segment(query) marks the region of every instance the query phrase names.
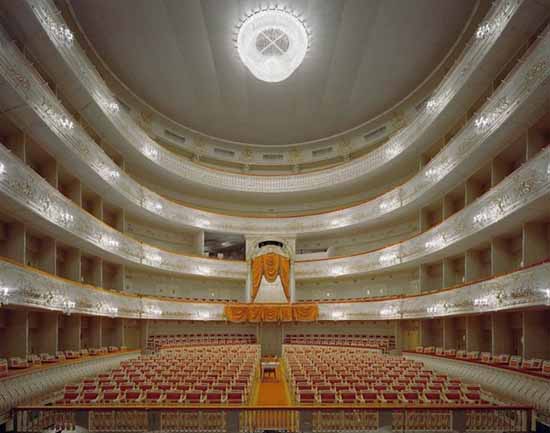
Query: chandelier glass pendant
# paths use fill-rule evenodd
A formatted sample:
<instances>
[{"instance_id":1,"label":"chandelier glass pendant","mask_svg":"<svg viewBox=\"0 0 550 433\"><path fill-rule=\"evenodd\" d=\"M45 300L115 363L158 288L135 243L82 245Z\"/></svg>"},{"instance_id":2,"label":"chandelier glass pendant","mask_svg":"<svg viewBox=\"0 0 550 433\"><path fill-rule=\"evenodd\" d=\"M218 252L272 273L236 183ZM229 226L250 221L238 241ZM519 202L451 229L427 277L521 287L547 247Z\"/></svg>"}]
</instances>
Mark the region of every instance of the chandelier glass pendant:
<instances>
[{"instance_id":1,"label":"chandelier glass pendant","mask_svg":"<svg viewBox=\"0 0 550 433\"><path fill-rule=\"evenodd\" d=\"M237 39L237 50L242 61L255 77L265 82L280 82L288 78L300 65L304 59L309 43L309 34L304 22L290 11L274 7L267 9L259 10L246 17L239 25Z\"/></svg>"}]
</instances>

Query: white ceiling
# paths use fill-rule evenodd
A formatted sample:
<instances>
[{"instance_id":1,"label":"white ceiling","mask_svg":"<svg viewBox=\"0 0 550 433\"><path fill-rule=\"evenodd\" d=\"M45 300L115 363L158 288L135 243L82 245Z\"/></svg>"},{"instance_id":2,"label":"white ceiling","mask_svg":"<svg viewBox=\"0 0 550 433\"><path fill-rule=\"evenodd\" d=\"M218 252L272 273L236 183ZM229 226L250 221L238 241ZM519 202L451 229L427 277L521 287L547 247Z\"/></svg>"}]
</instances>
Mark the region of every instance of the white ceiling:
<instances>
[{"instance_id":1,"label":"white ceiling","mask_svg":"<svg viewBox=\"0 0 550 433\"><path fill-rule=\"evenodd\" d=\"M76 18L100 56L110 68L133 92L162 113L185 126L222 139L261 144L287 144L322 138L353 128L392 107L417 87L443 59L457 39L472 11L476 0L296 0L287 2L293 9L303 14L312 30L312 45L303 63L289 79L281 83L265 83L254 78L240 61L233 40L235 25L247 11L260 5L256 0L70 0Z\"/></svg>"}]
</instances>

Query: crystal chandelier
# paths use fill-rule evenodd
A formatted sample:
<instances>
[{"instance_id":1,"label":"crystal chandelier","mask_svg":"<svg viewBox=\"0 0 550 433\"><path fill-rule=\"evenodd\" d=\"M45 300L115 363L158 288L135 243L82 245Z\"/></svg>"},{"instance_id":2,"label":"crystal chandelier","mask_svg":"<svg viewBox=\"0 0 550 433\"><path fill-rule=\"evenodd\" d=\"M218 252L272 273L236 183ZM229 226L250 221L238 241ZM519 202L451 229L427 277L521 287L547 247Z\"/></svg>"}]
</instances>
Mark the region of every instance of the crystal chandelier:
<instances>
[{"instance_id":1,"label":"crystal chandelier","mask_svg":"<svg viewBox=\"0 0 550 433\"><path fill-rule=\"evenodd\" d=\"M245 65L256 78L268 82L280 82L288 78L300 65L303 61L309 45L309 32L303 20L299 18L288 9L275 6L259 9L250 14L239 24L236 42L239 55Z\"/></svg>"}]
</instances>

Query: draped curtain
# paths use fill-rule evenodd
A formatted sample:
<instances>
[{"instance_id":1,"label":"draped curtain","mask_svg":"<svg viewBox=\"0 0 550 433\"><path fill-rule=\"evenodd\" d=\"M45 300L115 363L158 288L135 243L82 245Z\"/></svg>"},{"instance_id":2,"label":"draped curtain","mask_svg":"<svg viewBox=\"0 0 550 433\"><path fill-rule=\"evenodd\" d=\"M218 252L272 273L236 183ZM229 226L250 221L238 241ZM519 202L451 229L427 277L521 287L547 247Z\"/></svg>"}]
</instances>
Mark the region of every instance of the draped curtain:
<instances>
[{"instance_id":1,"label":"draped curtain","mask_svg":"<svg viewBox=\"0 0 550 433\"><path fill-rule=\"evenodd\" d=\"M236 305L229 305L225 306L224 312L227 319L232 322L282 322L299 321L303 322L312 321L316 321L318 317L318 306L315 304L296 304L292 305L278 304L238 304Z\"/></svg>"},{"instance_id":2,"label":"draped curtain","mask_svg":"<svg viewBox=\"0 0 550 433\"><path fill-rule=\"evenodd\" d=\"M289 287L290 275L290 259L275 253L268 253L257 257L252 260L252 303L255 300L263 277L269 282L274 283L278 275L280 278L285 296L288 302L290 302L290 291Z\"/></svg>"}]
</instances>

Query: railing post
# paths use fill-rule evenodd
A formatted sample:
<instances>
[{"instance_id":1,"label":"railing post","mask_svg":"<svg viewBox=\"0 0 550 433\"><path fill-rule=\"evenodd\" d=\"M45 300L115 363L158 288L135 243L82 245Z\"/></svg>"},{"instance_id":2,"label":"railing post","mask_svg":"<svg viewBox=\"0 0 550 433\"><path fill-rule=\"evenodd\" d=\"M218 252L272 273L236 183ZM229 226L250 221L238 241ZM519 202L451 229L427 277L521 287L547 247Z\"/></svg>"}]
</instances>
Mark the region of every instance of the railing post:
<instances>
[{"instance_id":1,"label":"railing post","mask_svg":"<svg viewBox=\"0 0 550 433\"><path fill-rule=\"evenodd\" d=\"M458 433L461 433L466 431L466 420L467 416L465 410L453 410L452 412L451 410L452 424L452 430Z\"/></svg>"},{"instance_id":2,"label":"railing post","mask_svg":"<svg viewBox=\"0 0 550 433\"><path fill-rule=\"evenodd\" d=\"M75 415L75 427L77 425L89 430L89 415L92 411L78 411Z\"/></svg>"},{"instance_id":3,"label":"railing post","mask_svg":"<svg viewBox=\"0 0 550 433\"><path fill-rule=\"evenodd\" d=\"M239 410L229 410L227 411L226 412L226 431L231 433L235 432L241 432L242 430L240 424L240 415L241 411Z\"/></svg>"},{"instance_id":4,"label":"railing post","mask_svg":"<svg viewBox=\"0 0 550 433\"><path fill-rule=\"evenodd\" d=\"M313 412L310 410L300 410L299 413L299 432L302 433L312 433L313 429Z\"/></svg>"},{"instance_id":5,"label":"railing post","mask_svg":"<svg viewBox=\"0 0 550 433\"><path fill-rule=\"evenodd\" d=\"M160 431L161 426L160 415L160 411L159 411L152 410L147 412L147 419L148 431Z\"/></svg>"},{"instance_id":6,"label":"railing post","mask_svg":"<svg viewBox=\"0 0 550 433\"><path fill-rule=\"evenodd\" d=\"M385 431L392 431L393 423L393 414L391 410L380 410L379 413L379 424L378 426L380 430Z\"/></svg>"}]
</instances>

